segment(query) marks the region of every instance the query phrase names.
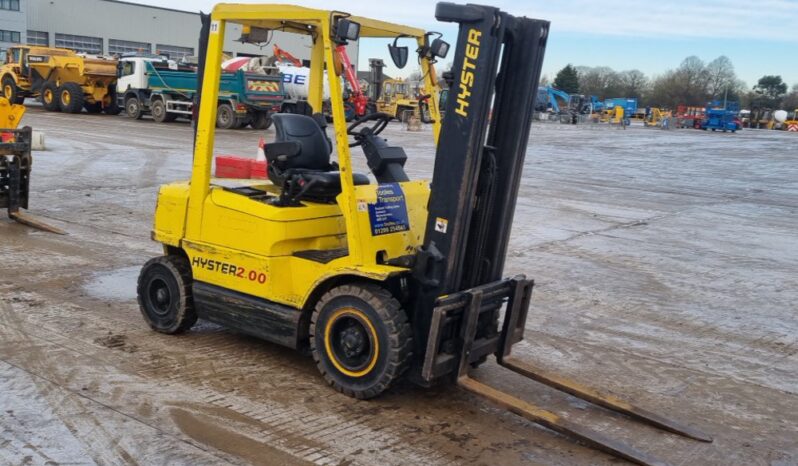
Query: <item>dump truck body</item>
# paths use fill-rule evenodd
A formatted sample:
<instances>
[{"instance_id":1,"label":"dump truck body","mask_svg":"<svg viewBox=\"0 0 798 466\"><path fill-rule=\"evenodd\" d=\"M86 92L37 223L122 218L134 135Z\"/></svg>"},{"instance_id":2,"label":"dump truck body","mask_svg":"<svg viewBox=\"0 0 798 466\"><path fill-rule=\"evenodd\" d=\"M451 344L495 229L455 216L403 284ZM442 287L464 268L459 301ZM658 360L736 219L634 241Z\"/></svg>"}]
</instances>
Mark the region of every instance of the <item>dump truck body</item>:
<instances>
[{"instance_id":1,"label":"dump truck body","mask_svg":"<svg viewBox=\"0 0 798 466\"><path fill-rule=\"evenodd\" d=\"M108 113L118 113L114 96L116 77L116 60L107 58L85 56L68 49L28 46L10 48L7 53L6 63L0 68L3 95L14 103L22 103L27 97L40 98L47 110L79 113L84 107L88 111L94 113L104 110Z\"/></svg>"}]
</instances>

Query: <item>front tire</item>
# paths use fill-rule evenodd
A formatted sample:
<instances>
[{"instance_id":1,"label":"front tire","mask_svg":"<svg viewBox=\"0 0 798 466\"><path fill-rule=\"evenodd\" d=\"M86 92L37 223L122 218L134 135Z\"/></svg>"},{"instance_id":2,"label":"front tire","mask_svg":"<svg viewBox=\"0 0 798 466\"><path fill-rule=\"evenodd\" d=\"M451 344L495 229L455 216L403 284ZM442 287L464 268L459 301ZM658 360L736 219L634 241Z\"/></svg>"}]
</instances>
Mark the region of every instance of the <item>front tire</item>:
<instances>
[{"instance_id":1,"label":"front tire","mask_svg":"<svg viewBox=\"0 0 798 466\"><path fill-rule=\"evenodd\" d=\"M328 383L341 393L360 399L367 399L377 396L390 387L408 369L412 353L412 336L407 317L397 300L383 287L368 282L340 286L329 291L320 299L312 315L310 330L310 346L317 367Z\"/></svg>"},{"instance_id":2,"label":"front tire","mask_svg":"<svg viewBox=\"0 0 798 466\"><path fill-rule=\"evenodd\" d=\"M13 77L9 76L5 76L2 80L2 84L3 94L5 98L9 100L13 104L23 104L25 98L21 91L17 85Z\"/></svg>"},{"instance_id":3,"label":"front tire","mask_svg":"<svg viewBox=\"0 0 798 466\"><path fill-rule=\"evenodd\" d=\"M141 107L141 103L137 97L130 97L125 100L125 109L127 116L133 119L141 119L143 115Z\"/></svg>"},{"instance_id":4,"label":"front tire","mask_svg":"<svg viewBox=\"0 0 798 466\"><path fill-rule=\"evenodd\" d=\"M137 291L139 307L145 320L153 330L167 334L175 334L183 332L191 328L197 320L197 315L194 309L193 298L191 287L192 280L191 269L187 259L183 257L170 255L153 258L143 266L139 276Z\"/></svg>"}]
</instances>

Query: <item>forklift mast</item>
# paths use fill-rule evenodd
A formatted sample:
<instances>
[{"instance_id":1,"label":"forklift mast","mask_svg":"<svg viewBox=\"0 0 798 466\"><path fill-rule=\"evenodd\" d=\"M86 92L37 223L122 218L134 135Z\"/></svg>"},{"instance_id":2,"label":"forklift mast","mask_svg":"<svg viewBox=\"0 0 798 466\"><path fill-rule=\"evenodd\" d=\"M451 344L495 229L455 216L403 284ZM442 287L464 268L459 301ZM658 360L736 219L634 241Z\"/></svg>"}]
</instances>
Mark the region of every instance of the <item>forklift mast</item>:
<instances>
[{"instance_id":1,"label":"forklift mast","mask_svg":"<svg viewBox=\"0 0 798 466\"><path fill-rule=\"evenodd\" d=\"M382 59L373 58L369 59L370 73L369 86L370 84L369 96L373 101L377 101L381 96L383 77L383 69L385 65Z\"/></svg>"},{"instance_id":2,"label":"forklift mast","mask_svg":"<svg viewBox=\"0 0 798 466\"><path fill-rule=\"evenodd\" d=\"M428 335L432 314L439 297L501 280L527 145L549 27L548 21L516 17L489 6L438 3L435 17L441 21L460 23L453 68L454 75L436 154L424 243L418 254L414 274L418 286L416 294L415 335ZM424 354L427 341L418 341L417 354Z\"/></svg>"}]
</instances>

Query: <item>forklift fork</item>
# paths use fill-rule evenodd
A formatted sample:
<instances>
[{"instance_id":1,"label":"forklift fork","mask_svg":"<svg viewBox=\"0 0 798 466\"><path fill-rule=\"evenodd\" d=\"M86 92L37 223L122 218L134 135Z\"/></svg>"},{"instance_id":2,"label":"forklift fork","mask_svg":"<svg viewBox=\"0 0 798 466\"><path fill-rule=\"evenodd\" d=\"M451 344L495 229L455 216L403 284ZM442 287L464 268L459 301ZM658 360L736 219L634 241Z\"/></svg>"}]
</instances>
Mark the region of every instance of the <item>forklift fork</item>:
<instances>
[{"instance_id":1,"label":"forklift fork","mask_svg":"<svg viewBox=\"0 0 798 466\"><path fill-rule=\"evenodd\" d=\"M19 209L28 207L29 181L32 158L30 153L32 133L31 128L27 127L20 130L0 130L4 133L12 133L14 142L6 142L0 143L0 207L7 207L9 218L27 226L37 229L57 234L66 235L64 231L40 221Z\"/></svg>"},{"instance_id":2,"label":"forklift fork","mask_svg":"<svg viewBox=\"0 0 798 466\"><path fill-rule=\"evenodd\" d=\"M500 365L528 378L594 404L625 415L663 430L703 442L712 442L712 438L707 434L636 406L613 396L603 394L563 377L553 374L510 356L511 346L522 339L533 283L521 275L507 281L506 293L507 301L502 331L498 338L477 338L477 325L480 314L493 311L494 306L483 306L484 298L496 292L495 286L480 287L442 298L434 313L433 330L439 331L450 313L461 311L459 324L461 343L458 359L457 383L466 390L483 397L515 414L559 433L576 439L592 447L639 465L663 465L667 464L646 453L620 442L611 439L593 430L574 423L552 412L489 386L470 377L468 373L470 366L485 352L477 349L487 346L496 348L495 355ZM441 335L431 335L429 349L436 352L440 346L436 342ZM454 302L463 303L462 307L452 306ZM433 375L430 370L425 375Z\"/></svg>"}]
</instances>

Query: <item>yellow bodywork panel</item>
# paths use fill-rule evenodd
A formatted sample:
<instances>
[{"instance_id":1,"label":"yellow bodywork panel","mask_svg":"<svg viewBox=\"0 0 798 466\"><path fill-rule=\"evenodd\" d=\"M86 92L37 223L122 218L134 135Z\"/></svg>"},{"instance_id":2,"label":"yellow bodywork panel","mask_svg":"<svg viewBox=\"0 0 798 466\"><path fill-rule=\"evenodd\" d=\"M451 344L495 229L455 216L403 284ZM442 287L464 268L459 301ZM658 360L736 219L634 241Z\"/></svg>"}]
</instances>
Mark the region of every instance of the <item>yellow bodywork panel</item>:
<instances>
[{"instance_id":1,"label":"yellow bodywork panel","mask_svg":"<svg viewBox=\"0 0 798 466\"><path fill-rule=\"evenodd\" d=\"M5 129L13 129L17 128L26 110L25 105L11 104L9 100L4 97L0 97L0 128Z\"/></svg>"},{"instance_id":2,"label":"yellow bodywork panel","mask_svg":"<svg viewBox=\"0 0 798 466\"><path fill-rule=\"evenodd\" d=\"M329 204L306 202L300 207L278 207L212 184L205 203L200 239L184 239L190 185L186 182L164 185L159 192L153 239L169 246L181 247L189 257L196 280L299 308L303 307L314 288L330 278L342 275L352 275L382 281L407 269L386 265L390 260L409 255L422 243L427 215L426 207L429 195L428 182L411 181L388 186L373 184L354 187L354 194L358 204L355 223L361 229L363 263L348 255L346 223L339 203ZM408 222L390 225L380 216L391 215L390 210L406 208L406 214L396 215ZM250 180L249 186L277 196L278 191L270 182ZM304 258L296 253L329 254L334 258L326 262Z\"/></svg>"}]
</instances>

